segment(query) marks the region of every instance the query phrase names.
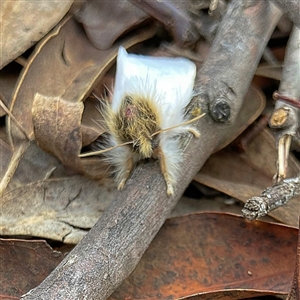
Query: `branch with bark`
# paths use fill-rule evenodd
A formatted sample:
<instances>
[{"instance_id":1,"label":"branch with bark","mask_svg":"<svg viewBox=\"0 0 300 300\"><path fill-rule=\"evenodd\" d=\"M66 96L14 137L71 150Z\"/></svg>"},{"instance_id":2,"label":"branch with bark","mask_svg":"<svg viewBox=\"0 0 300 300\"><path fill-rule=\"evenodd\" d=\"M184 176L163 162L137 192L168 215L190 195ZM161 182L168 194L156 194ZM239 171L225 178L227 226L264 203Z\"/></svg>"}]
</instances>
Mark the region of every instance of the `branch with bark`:
<instances>
[{"instance_id":1,"label":"branch with bark","mask_svg":"<svg viewBox=\"0 0 300 300\"><path fill-rule=\"evenodd\" d=\"M167 197L165 190L165 182L159 171L157 162L149 163L137 168L123 191L119 194L96 224L84 238L49 276L37 287L22 297L23 300L38 299L57 300L90 299L106 299L134 269L145 251L177 203L184 191L195 175L211 154L230 136L238 129L241 123L235 122L243 103L244 98L251 82L256 66L262 55L267 42L281 15L280 11L268 1L245 1L233 0L229 4L212 47L209 57L202 69L198 73L196 81L196 96L192 101L190 109L198 107L207 113L206 117L198 121L198 126L201 136L198 140L189 136L182 139L185 149L185 159L181 166L179 183L175 188L175 197ZM219 121L228 120L227 109L231 112L230 117L232 123L222 124L214 121L210 116Z\"/></svg>"},{"instance_id":2,"label":"branch with bark","mask_svg":"<svg viewBox=\"0 0 300 300\"><path fill-rule=\"evenodd\" d=\"M285 204L290 200L300 195L300 177L296 177L294 178L290 178L282 181L271 187L269 187L263 191L261 195L257 197L253 197L246 202L242 211L244 217L249 220L254 220L262 216L266 215L273 210Z\"/></svg>"},{"instance_id":3,"label":"branch with bark","mask_svg":"<svg viewBox=\"0 0 300 300\"><path fill-rule=\"evenodd\" d=\"M296 136L297 131L299 127L299 116L300 94L299 88L300 82L300 29L294 26L287 46L282 77L282 79L280 83L279 92L274 93L274 97L277 101L269 122L270 127L276 129L276 136L278 151L278 156L276 180L278 182L285 178L287 173L289 152L292 138Z\"/></svg>"},{"instance_id":4,"label":"branch with bark","mask_svg":"<svg viewBox=\"0 0 300 300\"><path fill-rule=\"evenodd\" d=\"M300 27L300 2L297 0L275 0L274 2L286 13L289 18L296 26Z\"/></svg>"}]
</instances>

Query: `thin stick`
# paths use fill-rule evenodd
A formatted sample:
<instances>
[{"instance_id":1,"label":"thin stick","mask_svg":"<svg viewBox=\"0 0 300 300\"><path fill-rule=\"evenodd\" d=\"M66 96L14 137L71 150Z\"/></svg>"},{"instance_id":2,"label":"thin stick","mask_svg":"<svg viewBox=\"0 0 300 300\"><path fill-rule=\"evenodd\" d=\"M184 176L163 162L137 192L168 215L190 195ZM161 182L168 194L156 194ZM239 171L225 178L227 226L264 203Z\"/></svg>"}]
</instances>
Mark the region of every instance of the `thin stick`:
<instances>
[{"instance_id":1,"label":"thin stick","mask_svg":"<svg viewBox=\"0 0 300 300\"><path fill-rule=\"evenodd\" d=\"M5 112L12 120L15 124L29 141L31 141L32 140L25 131L22 127L21 125L4 103L1 98L3 98L2 94L1 96L0 94L0 105L1 107Z\"/></svg>"},{"instance_id":2,"label":"thin stick","mask_svg":"<svg viewBox=\"0 0 300 300\"><path fill-rule=\"evenodd\" d=\"M242 211L244 217L249 220L254 220L262 216L266 215L271 211L285 204L290 200L300 195L300 179L299 174L297 177L293 178L286 179L278 183L271 187L269 187L263 191L261 195L257 197L253 197L246 202Z\"/></svg>"},{"instance_id":3,"label":"thin stick","mask_svg":"<svg viewBox=\"0 0 300 300\"><path fill-rule=\"evenodd\" d=\"M7 187L13 176L24 154L30 145L30 141L25 141L14 151L7 170L6 171L4 176L1 180L0 185L0 197L1 197Z\"/></svg>"},{"instance_id":4,"label":"thin stick","mask_svg":"<svg viewBox=\"0 0 300 300\"><path fill-rule=\"evenodd\" d=\"M16 64L17 63L23 67L26 67L27 65L27 59L25 59L25 58L21 56L15 59Z\"/></svg>"}]
</instances>

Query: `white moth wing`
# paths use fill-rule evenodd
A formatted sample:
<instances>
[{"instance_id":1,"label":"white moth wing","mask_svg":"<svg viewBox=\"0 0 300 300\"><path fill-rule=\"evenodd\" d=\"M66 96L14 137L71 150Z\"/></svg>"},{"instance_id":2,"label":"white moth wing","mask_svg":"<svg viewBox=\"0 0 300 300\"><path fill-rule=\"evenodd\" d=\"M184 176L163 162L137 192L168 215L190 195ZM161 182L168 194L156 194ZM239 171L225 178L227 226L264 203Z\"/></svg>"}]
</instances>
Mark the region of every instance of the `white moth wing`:
<instances>
[{"instance_id":1,"label":"white moth wing","mask_svg":"<svg viewBox=\"0 0 300 300\"><path fill-rule=\"evenodd\" d=\"M178 125L184 121L184 109L191 99L193 91L194 82L196 73L196 67L194 63L187 59L183 58L170 58L143 56L143 55L128 54L124 48L120 47L118 52L117 65L114 93L112 104L112 109L117 110L125 94L133 93L142 95L146 97L150 97L156 103L161 113L162 129Z\"/></svg>"}]
</instances>

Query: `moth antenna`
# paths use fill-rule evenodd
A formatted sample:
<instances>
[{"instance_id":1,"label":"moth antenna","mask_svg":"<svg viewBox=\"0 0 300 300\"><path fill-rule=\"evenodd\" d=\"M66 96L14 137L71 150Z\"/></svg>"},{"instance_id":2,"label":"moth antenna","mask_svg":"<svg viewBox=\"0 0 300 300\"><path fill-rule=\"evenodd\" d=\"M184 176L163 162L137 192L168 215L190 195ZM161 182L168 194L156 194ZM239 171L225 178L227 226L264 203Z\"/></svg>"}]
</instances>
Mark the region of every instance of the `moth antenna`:
<instances>
[{"instance_id":1,"label":"moth antenna","mask_svg":"<svg viewBox=\"0 0 300 300\"><path fill-rule=\"evenodd\" d=\"M119 144L115 146L98 151L90 152L82 154L77 155L80 157L86 157L98 155L115 149L122 146L132 144L135 142L131 141L130 142L126 142L122 144Z\"/></svg>"},{"instance_id":2,"label":"moth antenna","mask_svg":"<svg viewBox=\"0 0 300 300\"><path fill-rule=\"evenodd\" d=\"M206 114L204 113L192 119L182 123L175 126L163 129L160 130L154 133L150 136L151 138L156 135L160 133L168 131L173 129L176 128L192 123L203 117Z\"/></svg>"}]
</instances>

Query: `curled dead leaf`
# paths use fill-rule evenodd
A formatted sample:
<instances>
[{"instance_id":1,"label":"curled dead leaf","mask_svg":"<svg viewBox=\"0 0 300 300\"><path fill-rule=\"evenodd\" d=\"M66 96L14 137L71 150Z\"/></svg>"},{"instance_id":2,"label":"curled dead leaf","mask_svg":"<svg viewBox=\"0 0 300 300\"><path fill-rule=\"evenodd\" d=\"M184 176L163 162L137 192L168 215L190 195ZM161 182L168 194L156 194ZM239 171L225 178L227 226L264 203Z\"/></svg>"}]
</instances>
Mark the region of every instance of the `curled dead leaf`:
<instances>
[{"instance_id":1,"label":"curled dead leaf","mask_svg":"<svg viewBox=\"0 0 300 300\"><path fill-rule=\"evenodd\" d=\"M136 31L131 35L125 37L106 51L102 51L94 47L89 41L80 25L73 18L67 17L43 40L38 44L27 65L23 70L12 98L11 109L13 114L29 137L36 139L40 147L60 159L66 166L71 167L77 172L85 174L91 177L101 177L107 172L107 166L99 158L85 159L78 158L82 145L82 136L81 125L84 106L82 102L89 94L93 88L101 79L114 62L119 46L129 47L152 36L157 31L155 27L142 28ZM8 119L8 130L10 138L15 145L24 139L23 133L14 125L12 121ZM85 131L84 138L96 138L95 132L89 132ZM99 135L104 132L99 129ZM94 107L95 112L98 108Z\"/></svg>"}]
</instances>

